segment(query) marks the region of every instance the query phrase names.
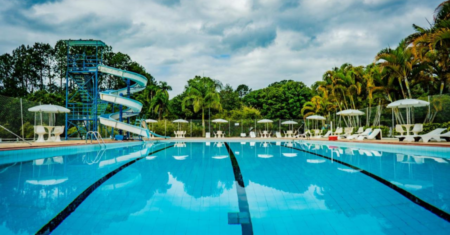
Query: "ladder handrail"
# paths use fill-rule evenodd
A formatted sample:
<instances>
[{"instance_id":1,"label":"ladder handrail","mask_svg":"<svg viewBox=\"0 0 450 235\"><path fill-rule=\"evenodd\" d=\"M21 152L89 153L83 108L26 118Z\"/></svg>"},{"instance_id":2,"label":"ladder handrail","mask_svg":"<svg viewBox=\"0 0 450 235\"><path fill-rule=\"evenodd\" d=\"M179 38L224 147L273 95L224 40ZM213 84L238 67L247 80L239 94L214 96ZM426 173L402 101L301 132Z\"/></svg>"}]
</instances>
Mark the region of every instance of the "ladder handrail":
<instances>
[{"instance_id":1,"label":"ladder handrail","mask_svg":"<svg viewBox=\"0 0 450 235\"><path fill-rule=\"evenodd\" d=\"M32 145L32 143L25 140L25 139L14 133L5 127L1 125L0 126L0 127L4 129L10 133L21 139L25 142L31 145Z\"/></svg>"},{"instance_id":2,"label":"ladder handrail","mask_svg":"<svg viewBox=\"0 0 450 235\"><path fill-rule=\"evenodd\" d=\"M93 136L96 137L96 141L97 140L99 145L101 144L100 141L100 139L103 144L103 145L107 146L106 145L101 135L98 131L89 131L86 133L86 137L85 139L87 144L88 133L89 134L95 135ZM92 137L91 139L91 144L92 142Z\"/></svg>"}]
</instances>

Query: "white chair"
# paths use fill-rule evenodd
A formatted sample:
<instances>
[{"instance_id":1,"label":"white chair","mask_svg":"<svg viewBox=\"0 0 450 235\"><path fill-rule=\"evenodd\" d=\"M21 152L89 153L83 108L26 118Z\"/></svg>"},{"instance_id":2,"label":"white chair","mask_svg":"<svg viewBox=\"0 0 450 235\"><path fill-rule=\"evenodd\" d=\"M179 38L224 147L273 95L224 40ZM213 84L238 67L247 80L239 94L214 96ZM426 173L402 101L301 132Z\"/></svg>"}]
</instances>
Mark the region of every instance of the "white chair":
<instances>
[{"instance_id":1,"label":"white chair","mask_svg":"<svg viewBox=\"0 0 450 235\"><path fill-rule=\"evenodd\" d=\"M362 135L357 138L358 140L362 140L366 139L371 140L378 139L382 139L381 129L376 129L368 135L366 136L362 136Z\"/></svg>"},{"instance_id":2,"label":"white chair","mask_svg":"<svg viewBox=\"0 0 450 235\"><path fill-rule=\"evenodd\" d=\"M186 132L185 130L182 134L182 138L185 138L186 136Z\"/></svg>"},{"instance_id":3,"label":"white chair","mask_svg":"<svg viewBox=\"0 0 450 235\"><path fill-rule=\"evenodd\" d=\"M64 128L66 127L62 126L57 126L53 131L53 133L55 137L55 141L57 142L61 142L60 135L64 132Z\"/></svg>"},{"instance_id":4,"label":"white chair","mask_svg":"<svg viewBox=\"0 0 450 235\"><path fill-rule=\"evenodd\" d=\"M363 133L364 132L364 128L363 127L359 127L358 131L356 132L359 134Z\"/></svg>"},{"instance_id":5,"label":"white chair","mask_svg":"<svg viewBox=\"0 0 450 235\"><path fill-rule=\"evenodd\" d=\"M282 138L281 133L279 132L274 133L276 134L276 138Z\"/></svg>"},{"instance_id":6,"label":"white chair","mask_svg":"<svg viewBox=\"0 0 450 235\"><path fill-rule=\"evenodd\" d=\"M421 138L423 142L426 143L433 139L440 143L441 139L441 133L447 129L445 128L438 128L428 133L423 135L413 136L413 137L417 143Z\"/></svg>"},{"instance_id":7,"label":"white chair","mask_svg":"<svg viewBox=\"0 0 450 235\"><path fill-rule=\"evenodd\" d=\"M449 131L445 133L440 135L441 138L448 142L450 141L450 131Z\"/></svg>"},{"instance_id":8,"label":"white chair","mask_svg":"<svg viewBox=\"0 0 450 235\"><path fill-rule=\"evenodd\" d=\"M246 133L241 133L240 136L244 138L245 136L246 138Z\"/></svg>"},{"instance_id":9,"label":"white chair","mask_svg":"<svg viewBox=\"0 0 450 235\"><path fill-rule=\"evenodd\" d=\"M315 129L314 132L314 137L317 138L321 138L320 131L321 130Z\"/></svg>"},{"instance_id":10,"label":"white chair","mask_svg":"<svg viewBox=\"0 0 450 235\"><path fill-rule=\"evenodd\" d=\"M44 135L45 134L47 133L44 127L45 126L35 126L34 129L35 134L38 134L38 140L37 138L36 142L45 142Z\"/></svg>"},{"instance_id":11,"label":"white chair","mask_svg":"<svg viewBox=\"0 0 450 235\"><path fill-rule=\"evenodd\" d=\"M353 129L355 128L351 127L347 127L346 129L345 127L345 131L344 135L347 136L351 136L353 132Z\"/></svg>"},{"instance_id":12,"label":"white chair","mask_svg":"<svg viewBox=\"0 0 450 235\"><path fill-rule=\"evenodd\" d=\"M256 136L255 132L251 131L250 134L250 138L256 138Z\"/></svg>"},{"instance_id":13,"label":"white chair","mask_svg":"<svg viewBox=\"0 0 450 235\"><path fill-rule=\"evenodd\" d=\"M401 125L397 124L396 127L396 132L399 132L401 137L402 135L403 137L403 134L405 131Z\"/></svg>"},{"instance_id":14,"label":"white chair","mask_svg":"<svg viewBox=\"0 0 450 235\"><path fill-rule=\"evenodd\" d=\"M174 130L175 138L178 138L178 133L179 132L175 131Z\"/></svg>"},{"instance_id":15,"label":"white chair","mask_svg":"<svg viewBox=\"0 0 450 235\"><path fill-rule=\"evenodd\" d=\"M331 130L330 130L322 137L327 138L332 134Z\"/></svg>"},{"instance_id":16,"label":"white chair","mask_svg":"<svg viewBox=\"0 0 450 235\"><path fill-rule=\"evenodd\" d=\"M367 136L371 133L372 129L371 128L367 128L363 133L359 134L355 134L347 137L348 140L356 139L360 136Z\"/></svg>"},{"instance_id":17,"label":"white chair","mask_svg":"<svg viewBox=\"0 0 450 235\"><path fill-rule=\"evenodd\" d=\"M423 124L415 124L412 131L416 136L420 134L418 133L423 131Z\"/></svg>"},{"instance_id":18,"label":"white chair","mask_svg":"<svg viewBox=\"0 0 450 235\"><path fill-rule=\"evenodd\" d=\"M205 134L205 138L210 138L211 137L210 132L206 132Z\"/></svg>"},{"instance_id":19,"label":"white chair","mask_svg":"<svg viewBox=\"0 0 450 235\"><path fill-rule=\"evenodd\" d=\"M335 135L340 135L344 132L343 131L342 127L338 127L335 132Z\"/></svg>"}]
</instances>

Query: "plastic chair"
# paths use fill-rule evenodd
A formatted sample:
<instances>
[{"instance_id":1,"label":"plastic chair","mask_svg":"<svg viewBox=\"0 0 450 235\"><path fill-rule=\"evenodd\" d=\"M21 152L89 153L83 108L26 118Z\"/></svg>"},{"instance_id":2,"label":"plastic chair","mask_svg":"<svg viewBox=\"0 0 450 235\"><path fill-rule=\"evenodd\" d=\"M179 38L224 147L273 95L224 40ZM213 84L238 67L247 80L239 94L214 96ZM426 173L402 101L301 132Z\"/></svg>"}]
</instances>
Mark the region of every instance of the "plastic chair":
<instances>
[{"instance_id":1,"label":"plastic chair","mask_svg":"<svg viewBox=\"0 0 450 235\"><path fill-rule=\"evenodd\" d=\"M418 133L423 131L423 124L415 124L412 131L414 134L414 135L418 135L420 134Z\"/></svg>"},{"instance_id":2,"label":"plastic chair","mask_svg":"<svg viewBox=\"0 0 450 235\"><path fill-rule=\"evenodd\" d=\"M205 138L210 138L211 136L210 137L210 132L206 132L205 134Z\"/></svg>"},{"instance_id":3,"label":"plastic chair","mask_svg":"<svg viewBox=\"0 0 450 235\"><path fill-rule=\"evenodd\" d=\"M37 138L36 142L45 142L44 135L45 134L47 133L44 127L42 126L35 126L34 129L35 134L38 134L38 140Z\"/></svg>"},{"instance_id":4,"label":"plastic chair","mask_svg":"<svg viewBox=\"0 0 450 235\"><path fill-rule=\"evenodd\" d=\"M402 137L403 135L403 134L405 131L401 125L397 124L396 127L396 132L399 132Z\"/></svg>"},{"instance_id":5,"label":"plastic chair","mask_svg":"<svg viewBox=\"0 0 450 235\"><path fill-rule=\"evenodd\" d=\"M62 126L57 126L53 131L53 133L55 137L55 141L57 142L61 142L60 135L64 132L64 128L66 127Z\"/></svg>"}]
</instances>

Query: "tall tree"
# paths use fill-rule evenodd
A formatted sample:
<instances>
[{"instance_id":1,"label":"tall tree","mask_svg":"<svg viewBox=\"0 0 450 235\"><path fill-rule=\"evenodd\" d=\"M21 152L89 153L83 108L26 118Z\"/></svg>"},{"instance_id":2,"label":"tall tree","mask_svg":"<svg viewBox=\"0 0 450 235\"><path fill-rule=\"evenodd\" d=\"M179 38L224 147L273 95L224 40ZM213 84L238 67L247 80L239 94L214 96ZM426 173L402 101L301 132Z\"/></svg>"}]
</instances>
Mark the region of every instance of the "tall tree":
<instances>
[{"instance_id":1,"label":"tall tree","mask_svg":"<svg viewBox=\"0 0 450 235\"><path fill-rule=\"evenodd\" d=\"M218 90L223 86L220 82L212 79L208 77L203 77L197 76L194 78L189 80L186 88L187 95L184 99L182 105L183 110L188 106L192 106L195 113L200 111L202 115L203 137L205 134L205 122L204 118L205 114L205 110L209 108L220 110L223 108L220 101L220 96Z\"/></svg>"}]
</instances>

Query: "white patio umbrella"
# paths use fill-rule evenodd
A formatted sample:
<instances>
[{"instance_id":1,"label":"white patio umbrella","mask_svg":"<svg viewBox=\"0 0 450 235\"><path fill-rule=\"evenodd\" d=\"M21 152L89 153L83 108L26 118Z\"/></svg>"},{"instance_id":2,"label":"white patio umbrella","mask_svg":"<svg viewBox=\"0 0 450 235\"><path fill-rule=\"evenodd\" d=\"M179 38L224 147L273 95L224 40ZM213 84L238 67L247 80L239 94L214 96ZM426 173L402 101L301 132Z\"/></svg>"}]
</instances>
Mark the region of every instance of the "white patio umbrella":
<instances>
[{"instance_id":1,"label":"white patio umbrella","mask_svg":"<svg viewBox=\"0 0 450 235\"><path fill-rule=\"evenodd\" d=\"M291 120L289 121L285 121L280 124L285 125L291 125L291 130L293 130L293 125L299 124L296 122Z\"/></svg>"},{"instance_id":2,"label":"white patio umbrella","mask_svg":"<svg viewBox=\"0 0 450 235\"><path fill-rule=\"evenodd\" d=\"M315 120L316 128L317 129L319 119L320 120L326 120L326 118L322 116L318 115L311 115L313 116L309 116L305 119L310 120Z\"/></svg>"},{"instance_id":3,"label":"white patio umbrella","mask_svg":"<svg viewBox=\"0 0 450 235\"><path fill-rule=\"evenodd\" d=\"M359 110L351 109L346 109L348 110L344 110L337 113L336 114L340 116L344 116L348 117L350 126L355 126L357 125L353 125L351 117L360 116L365 114L365 113Z\"/></svg>"},{"instance_id":4,"label":"white patio umbrella","mask_svg":"<svg viewBox=\"0 0 450 235\"><path fill-rule=\"evenodd\" d=\"M53 119L51 117L55 115L57 113L70 113L70 110L64 107L56 105L48 104L45 105L41 105L29 108L28 111L37 113L38 111L40 114L41 124L42 126L42 113L48 113L49 115L49 126L52 126L51 120ZM36 115L35 118L36 120Z\"/></svg>"},{"instance_id":5,"label":"white patio umbrella","mask_svg":"<svg viewBox=\"0 0 450 235\"><path fill-rule=\"evenodd\" d=\"M157 120L150 119L146 119L145 122L148 123L152 123L152 132L153 130L153 123L157 123Z\"/></svg>"},{"instance_id":6,"label":"white patio umbrella","mask_svg":"<svg viewBox=\"0 0 450 235\"><path fill-rule=\"evenodd\" d=\"M178 123L178 130L180 130L180 123L188 123L188 121L186 120L180 119L176 119L178 120L174 120L173 123Z\"/></svg>"},{"instance_id":7,"label":"white patio umbrella","mask_svg":"<svg viewBox=\"0 0 450 235\"><path fill-rule=\"evenodd\" d=\"M268 123L272 123L274 121L267 119L263 119L256 122L259 123L265 123L266 125L266 132L268 129Z\"/></svg>"},{"instance_id":8,"label":"white patio umbrella","mask_svg":"<svg viewBox=\"0 0 450 235\"><path fill-rule=\"evenodd\" d=\"M407 122L407 124L410 124L411 120L411 114L410 116L411 111L411 107L424 107L429 105L430 103L426 101L415 99L401 99L403 100L398 100L391 103L387 105L387 108L406 108Z\"/></svg>"},{"instance_id":9,"label":"white patio umbrella","mask_svg":"<svg viewBox=\"0 0 450 235\"><path fill-rule=\"evenodd\" d=\"M223 123L228 123L228 121L223 119L215 119L211 121L214 123L219 123L219 131L220 129L220 124Z\"/></svg>"}]
</instances>

